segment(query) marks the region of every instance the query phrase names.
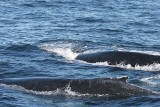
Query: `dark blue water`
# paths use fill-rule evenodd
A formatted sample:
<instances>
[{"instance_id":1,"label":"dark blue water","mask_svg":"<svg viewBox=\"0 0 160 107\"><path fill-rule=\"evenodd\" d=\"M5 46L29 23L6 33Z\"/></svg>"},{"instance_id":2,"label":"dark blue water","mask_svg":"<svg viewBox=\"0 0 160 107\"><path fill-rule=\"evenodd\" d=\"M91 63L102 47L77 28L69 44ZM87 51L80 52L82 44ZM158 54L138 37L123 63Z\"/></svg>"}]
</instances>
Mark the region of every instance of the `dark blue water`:
<instances>
[{"instance_id":1,"label":"dark blue water","mask_svg":"<svg viewBox=\"0 0 160 107\"><path fill-rule=\"evenodd\" d=\"M156 55L160 55L160 2L156 0L80 0L1 0L0 3L0 78L37 77L69 78L97 78L106 77L110 78L113 77L128 76L129 78L128 82L141 87L160 92L160 64L156 64L145 66L140 66L132 67L128 65L119 65L111 66L104 63L96 64L92 64L76 61L74 58L81 53L88 53L107 50L124 51L138 52ZM128 99L115 100L84 98L78 98L73 96L57 97L53 95L47 95L47 92L41 95L37 94L35 95L13 88L12 87L0 87L0 106L5 107L62 107L81 107L96 106L100 107L113 106L136 106L155 107L160 106L160 96L143 96L127 98Z\"/></svg>"}]
</instances>

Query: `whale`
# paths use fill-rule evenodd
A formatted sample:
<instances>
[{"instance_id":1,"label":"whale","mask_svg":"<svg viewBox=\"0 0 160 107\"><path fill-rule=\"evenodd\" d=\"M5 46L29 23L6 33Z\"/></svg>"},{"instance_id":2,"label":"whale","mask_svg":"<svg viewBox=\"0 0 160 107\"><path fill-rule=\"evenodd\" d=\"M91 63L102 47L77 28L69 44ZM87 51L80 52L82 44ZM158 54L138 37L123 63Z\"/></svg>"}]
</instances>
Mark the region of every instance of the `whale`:
<instances>
[{"instance_id":1,"label":"whale","mask_svg":"<svg viewBox=\"0 0 160 107\"><path fill-rule=\"evenodd\" d=\"M49 77L29 77L27 78L6 78L0 79L0 84L11 85L15 85L20 86L28 90L37 91L53 91L58 89L63 90L67 89L66 88L66 87L70 87L70 90L79 94L87 95L91 95L99 96L97 95L103 96L109 99L119 99L126 98L134 96L141 96L152 95L156 95L156 93L146 89L134 85L127 82L128 78L129 77L113 78L103 78L85 79L60 79Z\"/></svg>"},{"instance_id":2,"label":"whale","mask_svg":"<svg viewBox=\"0 0 160 107\"><path fill-rule=\"evenodd\" d=\"M110 65L114 65L119 64L127 65L129 64L133 67L137 66L137 65L141 66L150 65L156 63L160 63L160 56L156 55L151 55L143 53L132 52L118 51L104 51L102 52L88 53L84 54L80 54L74 59L79 60L81 60L89 63L106 62Z\"/></svg>"}]
</instances>

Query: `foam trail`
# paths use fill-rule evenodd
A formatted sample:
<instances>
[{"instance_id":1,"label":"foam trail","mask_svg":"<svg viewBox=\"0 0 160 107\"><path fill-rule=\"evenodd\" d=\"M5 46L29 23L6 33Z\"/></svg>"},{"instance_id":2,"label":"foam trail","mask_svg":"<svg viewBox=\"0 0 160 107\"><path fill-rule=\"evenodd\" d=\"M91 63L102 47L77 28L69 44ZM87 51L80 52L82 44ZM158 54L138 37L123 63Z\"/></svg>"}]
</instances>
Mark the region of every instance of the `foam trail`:
<instances>
[{"instance_id":1,"label":"foam trail","mask_svg":"<svg viewBox=\"0 0 160 107\"><path fill-rule=\"evenodd\" d=\"M61 45L55 44L44 44L39 47L42 49L53 53L57 53L56 54L65 58L69 60L73 60L77 57L78 53L74 53L71 49L72 49L72 44L59 44Z\"/></svg>"}]
</instances>

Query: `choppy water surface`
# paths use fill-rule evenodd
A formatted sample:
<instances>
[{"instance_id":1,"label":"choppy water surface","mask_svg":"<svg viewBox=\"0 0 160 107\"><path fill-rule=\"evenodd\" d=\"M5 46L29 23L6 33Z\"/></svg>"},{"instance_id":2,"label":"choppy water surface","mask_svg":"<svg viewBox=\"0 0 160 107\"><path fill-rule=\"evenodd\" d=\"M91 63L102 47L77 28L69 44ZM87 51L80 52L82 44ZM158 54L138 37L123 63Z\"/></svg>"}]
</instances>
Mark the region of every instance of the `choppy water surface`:
<instances>
[{"instance_id":1,"label":"choppy water surface","mask_svg":"<svg viewBox=\"0 0 160 107\"><path fill-rule=\"evenodd\" d=\"M155 55L160 55L160 2L157 0L110 0L1 0L0 3L0 78L37 77L70 78L94 78L109 77L107 78L115 77L128 76L129 78L128 82L141 87L160 92L160 73L159 75L160 68L160 64L156 64L144 66L131 67L130 65L119 65L111 66L106 63L100 63L92 64L76 61L75 58L78 54L95 52L107 50L139 52ZM0 106L6 107L10 106L25 107L31 106L34 107L41 107L45 106L47 107L60 106L65 107L92 106L104 107L105 106L155 106L155 107L160 105L160 96L141 96L118 100L110 100L95 98L88 98L74 97L73 93L69 93L69 96L58 96L50 95L49 92L42 93L30 94L26 91L7 86L2 86L1 83L0 92Z\"/></svg>"}]
</instances>

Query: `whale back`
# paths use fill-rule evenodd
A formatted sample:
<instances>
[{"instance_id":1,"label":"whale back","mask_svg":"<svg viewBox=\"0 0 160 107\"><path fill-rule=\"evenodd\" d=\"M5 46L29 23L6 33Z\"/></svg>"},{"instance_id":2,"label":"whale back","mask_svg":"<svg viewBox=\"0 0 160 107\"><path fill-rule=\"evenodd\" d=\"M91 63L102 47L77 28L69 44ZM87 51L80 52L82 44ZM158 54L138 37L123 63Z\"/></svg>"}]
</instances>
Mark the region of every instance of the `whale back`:
<instances>
[{"instance_id":1,"label":"whale back","mask_svg":"<svg viewBox=\"0 0 160 107\"><path fill-rule=\"evenodd\" d=\"M9 85L17 85L23 87L28 90L39 91L54 91L58 89L63 90L67 89L66 88L66 87L70 87L71 91L76 92L80 94L99 95L106 95L111 98L122 98L134 96L144 95L148 95L153 94L152 91L147 90L133 85L128 83L127 81L128 77L116 78L105 78L87 79L58 79L50 78L46 77L48 78L18 78L4 79L0 80L0 84L1 83Z\"/></svg>"},{"instance_id":2,"label":"whale back","mask_svg":"<svg viewBox=\"0 0 160 107\"><path fill-rule=\"evenodd\" d=\"M109 51L105 52L101 52L93 53L85 54L81 54L76 57L77 60L82 60L90 63L105 62L109 62L107 63L111 65L122 64L120 63L125 64L131 64L131 66L133 66L140 65L140 66L153 64L154 63L160 63L160 56L152 55L150 55L142 53L130 52L114 51Z\"/></svg>"}]
</instances>

